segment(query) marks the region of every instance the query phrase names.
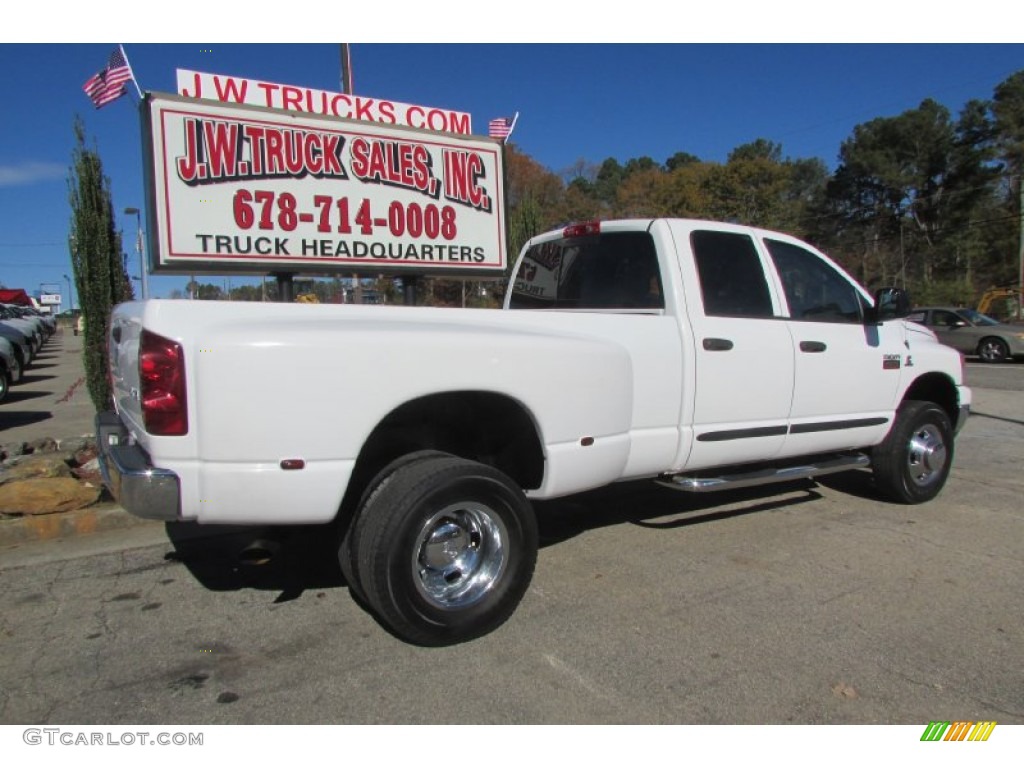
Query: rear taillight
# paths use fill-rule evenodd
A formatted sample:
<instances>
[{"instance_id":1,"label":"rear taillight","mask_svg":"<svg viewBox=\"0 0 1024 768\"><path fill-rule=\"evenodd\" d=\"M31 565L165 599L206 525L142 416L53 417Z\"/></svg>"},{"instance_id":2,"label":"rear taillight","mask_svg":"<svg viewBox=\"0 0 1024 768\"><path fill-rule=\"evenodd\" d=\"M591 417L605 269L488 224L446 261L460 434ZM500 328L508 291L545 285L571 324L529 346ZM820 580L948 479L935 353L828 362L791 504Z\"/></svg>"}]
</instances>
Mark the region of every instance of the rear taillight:
<instances>
[{"instance_id":1,"label":"rear taillight","mask_svg":"<svg viewBox=\"0 0 1024 768\"><path fill-rule=\"evenodd\" d=\"M151 434L168 436L183 435L188 432L184 355L180 344L143 329L141 336L139 362L141 407L146 431Z\"/></svg>"}]
</instances>

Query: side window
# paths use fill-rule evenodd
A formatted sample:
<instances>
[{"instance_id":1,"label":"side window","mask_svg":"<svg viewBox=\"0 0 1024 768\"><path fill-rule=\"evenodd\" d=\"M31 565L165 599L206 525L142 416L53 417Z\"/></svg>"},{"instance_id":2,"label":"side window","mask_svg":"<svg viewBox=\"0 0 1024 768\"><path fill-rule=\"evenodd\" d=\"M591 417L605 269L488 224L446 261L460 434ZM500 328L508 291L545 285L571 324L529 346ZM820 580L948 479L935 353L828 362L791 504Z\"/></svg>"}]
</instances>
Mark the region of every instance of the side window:
<instances>
[{"instance_id":1,"label":"side window","mask_svg":"<svg viewBox=\"0 0 1024 768\"><path fill-rule=\"evenodd\" d=\"M763 268L752 239L744 234L712 231L694 231L690 236L700 282L705 315L732 317L773 317L773 312L769 291Z\"/></svg>"},{"instance_id":2,"label":"side window","mask_svg":"<svg viewBox=\"0 0 1024 768\"><path fill-rule=\"evenodd\" d=\"M937 327L954 327L958 322L962 322L962 319L952 312L941 310L935 310L932 312L931 325Z\"/></svg>"},{"instance_id":3,"label":"side window","mask_svg":"<svg viewBox=\"0 0 1024 768\"><path fill-rule=\"evenodd\" d=\"M907 316L907 321L912 322L919 324L924 325L926 321L926 312L922 311L916 311Z\"/></svg>"},{"instance_id":4,"label":"side window","mask_svg":"<svg viewBox=\"0 0 1024 768\"><path fill-rule=\"evenodd\" d=\"M864 304L861 295L841 273L813 253L790 243L766 239L766 245L783 284L791 318L815 322L862 323Z\"/></svg>"}]
</instances>

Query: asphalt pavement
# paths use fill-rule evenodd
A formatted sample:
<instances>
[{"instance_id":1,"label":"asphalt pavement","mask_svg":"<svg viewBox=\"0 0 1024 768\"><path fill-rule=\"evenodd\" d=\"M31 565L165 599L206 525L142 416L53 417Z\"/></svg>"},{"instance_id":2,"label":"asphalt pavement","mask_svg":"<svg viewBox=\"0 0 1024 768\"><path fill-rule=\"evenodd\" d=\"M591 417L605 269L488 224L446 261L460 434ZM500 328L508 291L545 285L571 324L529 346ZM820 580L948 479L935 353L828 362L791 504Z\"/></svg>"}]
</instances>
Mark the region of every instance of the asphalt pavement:
<instances>
[{"instance_id":1,"label":"asphalt pavement","mask_svg":"<svg viewBox=\"0 0 1024 768\"><path fill-rule=\"evenodd\" d=\"M50 339L27 369L21 381L12 386L8 399L0 405L0 445L31 441L45 437L60 439L94 433L93 421L95 410L86 389L82 351L83 337L74 335L71 329L61 329Z\"/></svg>"}]
</instances>

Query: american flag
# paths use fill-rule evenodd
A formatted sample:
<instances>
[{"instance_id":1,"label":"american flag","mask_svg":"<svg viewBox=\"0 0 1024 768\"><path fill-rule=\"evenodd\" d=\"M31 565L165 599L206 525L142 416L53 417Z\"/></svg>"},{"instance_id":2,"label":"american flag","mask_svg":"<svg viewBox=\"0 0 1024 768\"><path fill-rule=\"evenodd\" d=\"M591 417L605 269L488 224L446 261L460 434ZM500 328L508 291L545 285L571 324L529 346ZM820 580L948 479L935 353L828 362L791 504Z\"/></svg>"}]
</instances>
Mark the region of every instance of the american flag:
<instances>
[{"instance_id":1,"label":"american flag","mask_svg":"<svg viewBox=\"0 0 1024 768\"><path fill-rule=\"evenodd\" d=\"M113 51L105 68L91 78L83 85L83 89L98 109L122 96L126 91L126 84L132 77L131 70L120 46Z\"/></svg>"},{"instance_id":2,"label":"american flag","mask_svg":"<svg viewBox=\"0 0 1024 768\"><path fill-rule=\"evenodd\" d=\"M488 133L489 137L505 140L511 133L514 125L515 119L511 117L501 117L493 119L489 122L489 126Z\"/></svg>"}]
</instances>

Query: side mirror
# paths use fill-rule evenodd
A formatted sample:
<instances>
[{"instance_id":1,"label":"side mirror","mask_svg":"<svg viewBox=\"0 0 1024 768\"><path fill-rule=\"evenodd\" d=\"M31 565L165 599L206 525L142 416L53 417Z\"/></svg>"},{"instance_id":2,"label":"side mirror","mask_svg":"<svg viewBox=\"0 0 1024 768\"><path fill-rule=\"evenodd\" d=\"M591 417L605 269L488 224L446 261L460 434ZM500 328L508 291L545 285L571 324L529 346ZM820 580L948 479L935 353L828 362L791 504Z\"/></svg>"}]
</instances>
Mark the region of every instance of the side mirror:
<instances>
[{"instance_id":1,"label":"side mirror","mask_svg":"<svg viewBox=\"0 0 1024 768\"><path fill-rule=\"evenodd\" d=\"M909 294L904 289L892 287L878 289L874 297L874 306L868 312L865 319L869 324L875 324L894 319L905 318L910 314L912 306Z\"/></svg>"}]
</instances>

